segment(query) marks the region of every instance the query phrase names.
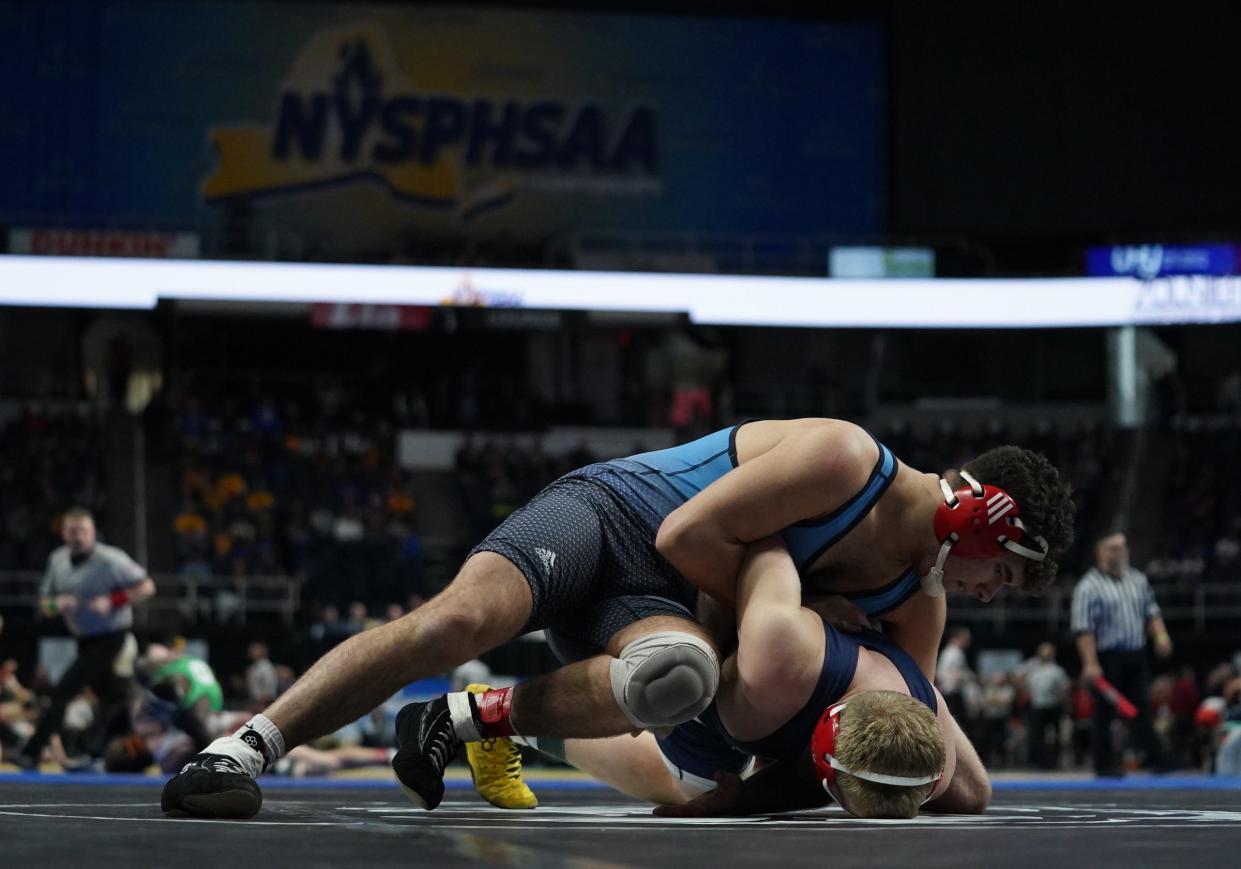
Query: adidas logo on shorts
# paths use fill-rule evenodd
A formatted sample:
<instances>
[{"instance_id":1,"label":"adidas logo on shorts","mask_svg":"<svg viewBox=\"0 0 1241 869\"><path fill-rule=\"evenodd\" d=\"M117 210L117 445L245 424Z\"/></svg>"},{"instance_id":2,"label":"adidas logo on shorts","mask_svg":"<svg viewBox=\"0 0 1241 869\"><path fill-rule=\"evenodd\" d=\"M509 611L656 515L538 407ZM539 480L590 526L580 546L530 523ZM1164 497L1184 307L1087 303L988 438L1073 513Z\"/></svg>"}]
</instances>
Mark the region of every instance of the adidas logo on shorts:
<instances>
[{"instance_id":1,"label":"adidas logo on shorts","mask_svg":"<svg viewBox=\"0 0 1241 869\"><path fill-rule=\"evenodd\" d=\"M558 554L553 551L536 546L535 551L541 560L546 571L550 573L553 567Z\"/></svg>"}]
</instances>

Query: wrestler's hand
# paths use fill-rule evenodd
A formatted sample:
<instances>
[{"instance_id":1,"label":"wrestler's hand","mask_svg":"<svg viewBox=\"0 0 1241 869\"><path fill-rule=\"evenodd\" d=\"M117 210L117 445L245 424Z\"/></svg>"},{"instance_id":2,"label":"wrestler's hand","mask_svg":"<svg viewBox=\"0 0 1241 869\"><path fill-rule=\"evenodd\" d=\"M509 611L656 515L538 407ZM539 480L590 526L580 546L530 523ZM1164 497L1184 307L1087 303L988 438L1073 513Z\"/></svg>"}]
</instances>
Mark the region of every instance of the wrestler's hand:
<instances>
[{"instance_id":1,"label":"wrestler's hand","mask_svg":"<svg viewBox=\"0 0 1241 869\"><path fill-rule=\"evenodd\" d=\"M715 775L716 787L683 804L674 806L656 806L653 813L662 817L711 817L743 814L742 807L742 784L739 776L725 771L717 771Z\"/></svg>"},{"instance_id":2,"label":"wrestler's hand","mask_svg":"<svg viewBox=\"0 0 1241 869\"><path fill-rule=\"evenodd\" d=\"M857 632L869 627L869 620L865 612L846 598L840 595L807 597L803 599L803 605L817 614L824 620L837 629L849 632Z\"/></svg>"}]
</instances>

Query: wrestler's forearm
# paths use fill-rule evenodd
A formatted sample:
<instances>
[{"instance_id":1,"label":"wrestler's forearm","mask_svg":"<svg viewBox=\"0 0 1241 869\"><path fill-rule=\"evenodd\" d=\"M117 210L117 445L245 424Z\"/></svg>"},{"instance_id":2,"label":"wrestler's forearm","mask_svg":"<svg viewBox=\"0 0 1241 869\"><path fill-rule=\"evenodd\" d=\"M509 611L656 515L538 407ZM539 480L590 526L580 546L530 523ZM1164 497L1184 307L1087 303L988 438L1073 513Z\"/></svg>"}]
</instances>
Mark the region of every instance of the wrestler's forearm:
<instances>
[{"instance_id":1,"label":"wrestler's forearm","mask_svg":"<svg viewBox=\"0 0 1241 869\"><path fill-rule=\"evenodd\" d=\"M779 537L769 537L752 544L739 576L737 610L738 625L737 678L734 684L722 683L719 696L722 711L730 707L744 719L753 712L774 706L787 707L790 715L803 705L818 678L822 661L823 631L821 620L812 612L802 607L800 578L784 543Z\"/></svg>"},{"instance_id":2,"label":"wrestler's forearm","mask_svg":"<svg viewBox=\"0 0 1241 869\"><path fill-rule=\"evenodd\" d=\"M923 811L956 814L974 814L984 812L991 801L991 786L989 777L979 756L957 721L948 716L949 728L948 738L952 743L951 755L953 760L951 769L945 768L945 774L948 778L948 785L944 792L924 806Z\"/></svg>"},{"instance_id":3,"label":"wrestler's forearm","mask_svg":"<svg viewBox=\"0 0 1241 869\"><path fill-rule=\"evenodd\" d=\"M656 538L656 549L681 575L703 592L726 604L734 604L737 596L737 578L748 547L743 542L727 540L708 529L680 520L679 511L675 511L663 521Z\"/></svg>"},{"instance_id":4,"label":"wrestler's forearm","mask_svg":"<svg viewBox=\"0 0 1241 869\"><path fill-rule=\"evenodd\" d=\"M781 538L773 536L751 544L739 571L737 585L737 617L740 629L744 630L748 621L762 618L775 611L789 617L801 608L801 583L796 567Z\"/></svg>"},{"instance_id":5,"label":"wrestler's forearm","mask_svg":"<svg viewBox=\"0 0 1241 869\"><path fill-rule=\"evenodd\" d=\"M823 786L816 780L808 756L797 762L780 761L767 765L741 783L741 792L735 813L749 815L794 811L821 807L831 801Z\"/></svg>"}]
</instances>

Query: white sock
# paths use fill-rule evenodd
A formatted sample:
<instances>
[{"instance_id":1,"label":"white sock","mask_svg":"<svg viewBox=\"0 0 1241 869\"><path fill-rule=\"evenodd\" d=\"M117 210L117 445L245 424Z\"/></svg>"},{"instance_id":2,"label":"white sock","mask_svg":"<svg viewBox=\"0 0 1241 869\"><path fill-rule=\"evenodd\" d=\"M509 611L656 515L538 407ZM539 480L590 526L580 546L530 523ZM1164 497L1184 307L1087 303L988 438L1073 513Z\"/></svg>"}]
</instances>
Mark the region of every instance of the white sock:
<instances>
[{"instance_id":1,"label":"white sock","mask_svg":"<svg viewBox=\"0 0 1241 869\"><path fill-rule=\"evenodd\" d=\"M235 735L219 737L205 748L202 753L226 756L238 763L251 778L256 778L264 771L264 761L263 754Z\"/></svg>"},{"instance_id":2,"label":"white sock","mask_svg":"<svg viewBox=\"0 0 1241 869\"><path fill-rule=\"evenodd\" d=\"M248 729L254 729L264 740L269 754L268 763L274 763L286 754L284 738L280 731L272 721L261 713L255 715L239 729L238 734Z\"/></svg>"},{"instance_id":3,"label":"white sock","mask_svg":"<svg viewBox=\"0 0 1241 869\"><path fill-rule=\"evenodd\" d=\"M454 692L446 695L447 703L456 736L464 742L480 742L483 738L475 720L473 708L470 702L470 694L466 692Z\"/></svg>"},{"instance_id":4,"label":"white sock","mask_svg":"<svg viewBox=\"0 0 1241 869\"><path fill-rule=\"evenodd\" d=\"M252 776L257 778L266 767L273 765L285 754L285 745L283 737L276 725L263 714L257 714L244 724L231 736L215 740L204 752L209 753L223 754L233 758L243 765ZM250 741L255 733L263 741L262 749ZM252 731L250 739L245 736Z\"/></svg>"}]
</instances>

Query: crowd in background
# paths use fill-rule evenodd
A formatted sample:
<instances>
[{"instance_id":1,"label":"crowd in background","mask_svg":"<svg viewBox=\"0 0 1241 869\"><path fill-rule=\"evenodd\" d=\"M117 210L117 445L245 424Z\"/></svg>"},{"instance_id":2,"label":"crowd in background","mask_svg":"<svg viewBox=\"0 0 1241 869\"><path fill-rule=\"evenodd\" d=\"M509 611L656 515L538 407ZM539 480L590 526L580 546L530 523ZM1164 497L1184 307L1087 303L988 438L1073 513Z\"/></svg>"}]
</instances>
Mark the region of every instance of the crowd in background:
<instances>
[{"instance_id":1,"label":"crowd in background","mask_svg":"<svg viewBox=\"0 0 1241 869\"><path fill-rule=\"evenodd\" d=\"M1168 434L1171 450L1162 457L1166 464L1166 477L1162 490L1162 521L1159 548L1146 570L1152 581L1180 591L1190 591L1201 582L1230 581L1241 567L1241 469L1235 459L1241 444L1241 429L1235 419L1217 425L1184 421Z\"/></svg>"},{"instance_id":2,"label":"crowd in background","mask_svg":"<svg viewBox=\"0 0 1241 869\"><path fill-rule=\"evenodd\" d=\"M979 652L975 666L969 660L971 637L968 627L949 629L936 676L937 686L989 769L1028 768L1049 771L1089 767L1093 705L1098 699L1090 687L1068 673L1077 669L1076 660L1062 666L1051 643L1043 643L1032 657L1018 663L997 660L986 651ZM1164 769L1214 770L1221 741L1234 729L1241 731L1241 651L1201 674L1188 664L1153 679L1148 697L1131 699L1147 705L1160 743L1168 761ZM1122 749L1129 749L1127 769L1136 769L1142 760L1128 743L1125 728L1115 727L1112 735Z\"/></svg>"},{"instance_id":3,"label":"crowd in background","mask_svg":"<svg viewBox=\"0 0 1241 869\"><path fill-rule=\"evenodd\" d=\"M333 405L325 394L315 407L263 396L250 405L231 401L211 405L195 397L185 397L171 419L175 433L177 508L172 522L179 573L187 577L225 576L239 582L254 576L289 576L302 584L305 602L342 609L356 601L376 610L392 603L407 607L411 595L421 595L422 542L418 530L418 511L409 474L394 461L394 431L389 420L360 409Z\"/></svg>"},{"instance_id":4,"label":"crowd in background","mask_svg":"<svg viewBox=\"0 0 1241 869\"><path fill-rule=\"evenodd\" d=\"M124 697L104 702L89 686L70 700L62 726L49 742L43 758L69 771L137 771L155 762L168 769L168 759L156 748L165 734L176 741L181 720L170 710L180 700L168 691L158 663L186 659L191 670L197 668L197 684L218 683L221 705L206 719L208 726L230 728L250 714L265 709L303 673L308 663L295 667L272 654L266 642L250 641L243 665L224 671L208 651L172 635L165 644L153 639L139 654ZM320 774L351 766L388 766L389 752L349 751L356 748L388 749L394 745L396 713L408 700L407 691L419 692L416 684L365 715L310 743L310 749L292 753L273 769L276 774L295 775ZM23 745L30 739L40 715L50 704L56 681L42 662L34 663L23 680L18 660L9 658L0 663L0 762L14 763ZM323 618L309 631L321 652L351 635L381 625L404 614L399 605L391 605L381 618L368 617L364 605L355 602L345 619ZM442 678L429 680L439 691L445 682L457 691L472 682L511 684L513 678L494 674L485 662L473 659ZM156 754L132 768L116 768L118 742L123 743L122 761L135 734L142 733L147 747ZM318 751L342 751L329 757ZM0 616L0 635L4 634L4 620Z\"/></svg>"},{"instance_id":5,"label":"crowd in background","mask_svg":"<svg viewBox=\"0 0 1241 869\"><path fill-rule=\"evenodd\" d=\"M42 570L49 551L59 544L58 522L63 511L70 505L80 505L105 518L108 510L107 483L102 451L104 420L87 407L50 410L41 404L29 404L11 421L0 424L0 570Z\"/></svg>"},{"instance_id":6,"label":"crowd in background","mask_svg":"<svg viewBox=\"0 0 1241 869\"><path fill-rule=\"evenodd\" d=\"M1089 768L1090 758L1090 722L1095 699L1089 688L1072 675L1076 661L1058 662L1054 645L1044 642L1028 659L995 667L983 650L972 665L969 629L954 629L942 653L936 682L988 769L1027 769L1051 771ZM1200 674L1189 664L1155 679L1146 702L1172 769L1214 771L1222 743L1233 733L1241 733L1241 652ZM292 684L300 669L274 659L265 643L250 642L244 667L219 675L229 709L261 710ZM51 692L52 682L43 666L36 666L24 683L17 678L18 662L9 659L0 666L0 741L11 750L31 729L37 711ZM327 646L404 614L397 607L375 619L358 603L343 616L325 616L311 626L311 636ZM71 763L80 742L90 732L101 709L88 689L70 706L64 739L53 752ZM1113 735L1122 751L1129 748L1127 769L1136 769L1141 760L1127 743L1120 727Z\"/></svg>"},{"instance_id":7,"label":"crowd in background","mask_svg":"<svg viewBox=\"0 0 1241 869\"><path fill-rule=\"evenodd\" d=\"M484 537L511 513L534 496L544 486L569 471L599 460L584 444L564 453L554 454L547 452L537 440L528 445L516 443L511 439L493 436L471 436L455 456L454 471L466 516L467 535L470 545Z\"/></svg>"},{"instance_id":8,"label":"crowd in background","mask_svg":"<svg viewBox=\"0 0 1241 869\"><path fill-rule=\"evenodd\" d=\"M1070 572L1090 558L1084 544L1100 520L1106 496L1115 491L1124 472L1124 455L1118 444L1120 437L1116 430L1091 421L1057 425L1045 420L1019 433L999 417L982 426L967 426L946 416L932 428L919 430L900 422L886 425L875 432L906 464L921 471L941 473L948 468L957 468L992 447L1014 443L1043 453L1071 483L1075 507L1075 538L1073 546L1060 562Z\"/></svg>"},{"instance_id":9,"label":"crowd in background","mask_svg":"<svg viewBox=\"0 0 1241 869\"><path fill-rule=\"evenodd\" d=\"M424 547L411 474L397 464L394 453L397 430L431 422L418 392L398 392L378 405L339 385L323 384L282 396L230 392L162 395L151 447L173 466L172 563L152 563L153 570L175 570L191 580L214 576L236 586L253 577L292 577L300 585L303 599L317 610L330 604L340 613L359 600L375 615L393 602L409 608L411 594L421 598L436 590L425 582ZM106 528L101 418L88 412L51 415L32 406L0 431L0 569L39 569L56 538L55 513L74 502L94 509ZM991 446L1016 441L1045 453L1073 482L1078 542L1062 563L1069 571L1087 563L1080 543L1093 532L1127 468L1121 433L1091 421L1066 425L1043 423L1016 432L1000 419L972 427L947 418L933 426L918 428L900 422L879 424L875 432L906 464L924 471L956 467ZM1168 538L1150 564L1151 581L1189 584L1228 576L1241 561L1241 478L1229 457L1238 430L1178 432L1168 464L1165 494ZM457 544L462 553L553 478L600 458L583 446L553 455L534 439L484 433L470 438L455 457L464 534ZM227 618L230 598L226 588L222 607Z\"/></svg>"},{"instance_id":10,"label":"crowd in background","mask_svg":"<svg viewBox=\"0 0 1241 869\"><path fill-rule=\"evenodd\" d=\"M395 439L398 428L426 418L415 406L369 407L353 402L346 390L323 389L301 397L184 395L166 399L161 412L163 455L170 460L173 510L169 518L175 570L187 580L226 579L209 604L211 618L228 623L239 611L228 587L261 576L289 577L301 587L303 635L320 651L366 628L402 617L434 591L426 586L414 477L396 462ZM56 516L70 502L106 514L103 418L75 410L52 413L31 405L0 428L0 569L40 570L57 540ZM1088 750L1092 695L1075 681L1077 662L1047 659L1049 645L1018 665L962 667L944 691L989 767L1080 767ZM1241 554L1241 480L1232 461L1237 428L1171 431L1162 509L1167 534L1148 570L1155 584L1229 580ZM930 428L881 423L874 431L908 465L931 472L956 467L993 445L1016 441L1043 452L1074 482L1079 545L1085 545L1126 470L1123 435L1106 425L1042 423L1016 432L1000 421L972 428L947 420ZM610 457L593 455L584 444L563 452L548 451L535 436L485 434L469 436L456 456L454 475L463 513L463 552L547 484L572 468ZM1241 720L1241 683L1235 661L1201 674L1188 667L1155 679L1148 698L1158 732L1172 758L1183 767L1210 767L1213 741L1230 717ZM244 669L222 674L229 696L248 708L258 708L292 681L295 667L273 663L266 647L255 646ZM34 702L50 685L37 669L28 680ZM1204 700L1218 706L1219 722L1202 718ZM17 692L16 667L7 667L5 677ZM1064 562L1069 571L1086 560L1072 554Z\"/></svg>"},{"instance_id":11,"label":"crowd in background","mask_svg":"<svg viewBox=\"0 0 1241 869\"><path fill-rule=\"evenodd\" d=\"M980 429L968 428L948 419L929 429L916 429L902 422L878 426L874 433L908 465L923 471L941 472L948 468L956 468L993 446L1017 442L1042 452L1072 480L1076 510L1077 541L1063 563L1073 565L1086 558L1081 541L1088 537L1099 518L1105 493L1115 488L1124 468L1115 446L1116 433L1104 426L1085 422L1061 428L1045 422L1026 432L1017 433L999 419ZM594 456L584 445L562 454L550 454L537 443L517 443L501 435L472 437L458 453L455 466L472 540L480 539L510 513L533 496L543 486L572 469L613 456Z\"/></svg>"}]
</instances>

